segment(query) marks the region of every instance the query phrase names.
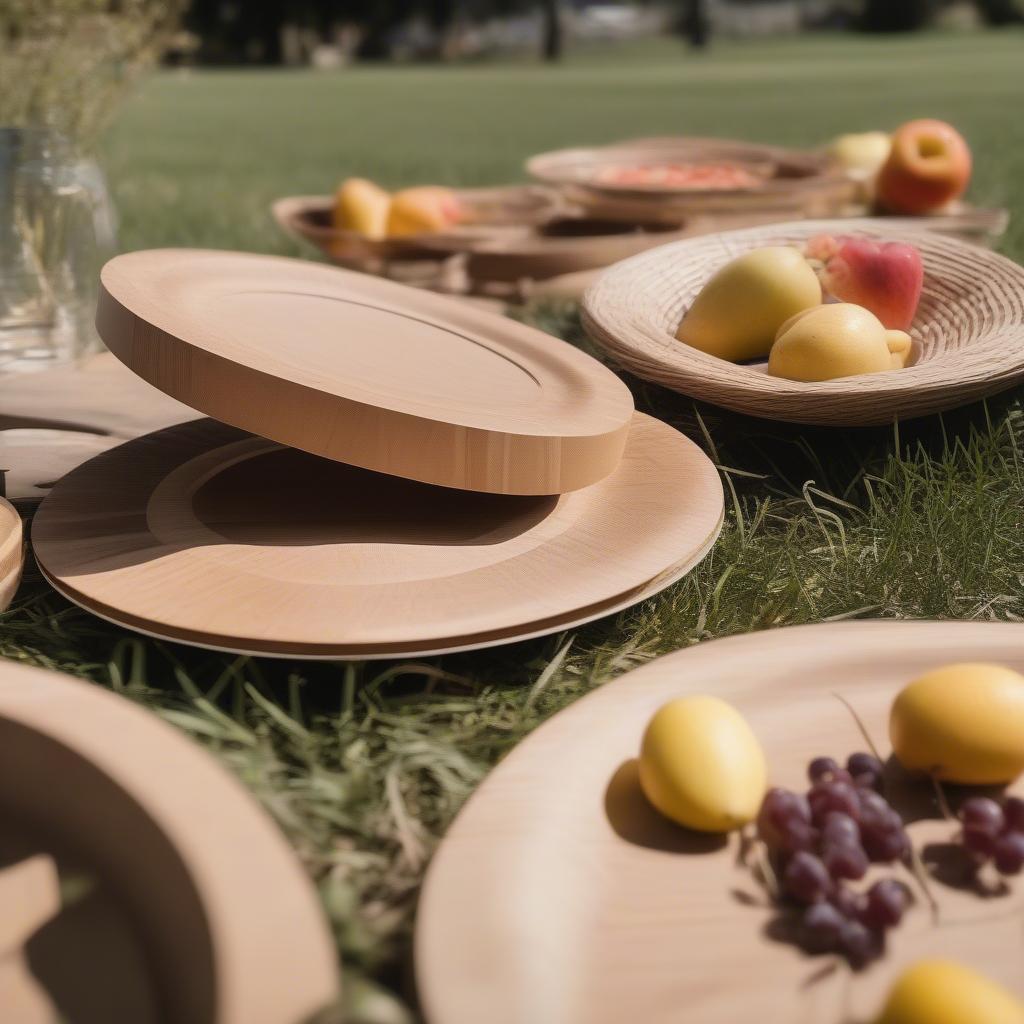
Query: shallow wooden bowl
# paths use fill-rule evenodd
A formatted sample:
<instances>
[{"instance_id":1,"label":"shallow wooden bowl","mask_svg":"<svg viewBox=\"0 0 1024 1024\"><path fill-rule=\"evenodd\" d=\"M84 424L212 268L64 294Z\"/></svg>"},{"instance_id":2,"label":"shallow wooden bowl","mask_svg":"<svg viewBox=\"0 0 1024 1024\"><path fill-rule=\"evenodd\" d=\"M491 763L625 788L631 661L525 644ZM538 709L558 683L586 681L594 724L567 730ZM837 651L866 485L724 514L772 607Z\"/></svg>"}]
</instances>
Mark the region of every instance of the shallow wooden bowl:
<instances>
[{"instance_id":1,"label":"shallow wooden bowl","mask_svg":"<svg viewBox=\"0 0 1024 1024\"><path fill-rule=\"evenodd\" d=\"M588 332L615 362L641 377L700 399L744 413L783 421L828 425L870 425L942 411L994 394L1024 380L1024 269L1006 258L952 238L916 230L913 220L864 219L799 222L712 235L668 245L622 262L601 276L584 297L583 320ZM766 245L800 244L822 232L897 239L911 242L921 250L925 268L924 290L912 331L915 344L914 364L901 370L814 383L795 382L767 375L764 365L736 365L677 342L674 335L683 313L711 275L723 264L746 251Z\"/></svg>"},{"instance_id":2,"label":"shallow wooden bowl","mask_svg":"<svg viewBox=\"0 0 1024 1024\"><path fill-rule=\"evenodd\" d=\"M1024 996L1019 950L1024 878L1011 879L1009 895L988 899L932 879L939 915L936 925L909 871L889 868L920 896L890 940L885 958L858 974L827 958L810 958L772 938L774 913L741 854L738 834L724 839L692 833L661 818L642 797L635 760L646 724L660 704L685 694L710 693L729 701L745 716L765 749L771 784L803 789L807 762L816 755L844 757L866 745L856 721L839 696L850 702L884 756L890 703L903 684L935 666L957 661L994 661L1024 671L1020 626L1011 624L867 622L783 629L705 644L659 659L579 700L526 738L482 783L446 835L428 871L417 919L416 968L421 1005L430 1024L597 1024L698 1022L702 1024L847 1024L874 1020L891 981L912 961L933 956L955 957ZM896 794L916 849L952 840L958 826L938 816L930 786L909 783Z\"/></svg>"},{"instance_id":3,"label":"shallow wooden bowl","mask_svg":"<svg viewBox=\"0 0 1024 1024\"><path fill-rule=\"evenodd\" d=\"M336 999L338 970L334 944L311 883L283 837L240 784L182 734L128 700L92 684L10 662L0 663L0 978L2 1017L11 1024L49 1024L58 1019L90 1024L301 1024Z\"/></svg>"},{"instance_id":4,"label":"shallow wooden bowl","mask_svg":"<svg viewBox=\"0 0 1024 1024\"><path fill-rule=\"evenodd\" d=\"M283 197L272 204L272 215L282 229L315 245L335 263L359 269L375 269L392 261L437 260L440 254L458 253L458 233L443 232L400 238L373 240L355 232L334 228L331 219L333 196ZM512 225L537 224L554 215L561 203L550 191L537 186L507 186L503 187L455 190L460 202L470 211L475 229L489 228L498 229Z\"/></svg>"},{"instance_id":5,"label":"shallow wooden bowl","mask_svg":"<svg viewBox=\"0 0 1024 1024\"><path fill-rule=\"evenodd\" d=\"M10 606L20 583L24 562L24 542L22 520L16 508L6 499L0 498L0 611L6 610Z\"/></svg>"}]
</instances>

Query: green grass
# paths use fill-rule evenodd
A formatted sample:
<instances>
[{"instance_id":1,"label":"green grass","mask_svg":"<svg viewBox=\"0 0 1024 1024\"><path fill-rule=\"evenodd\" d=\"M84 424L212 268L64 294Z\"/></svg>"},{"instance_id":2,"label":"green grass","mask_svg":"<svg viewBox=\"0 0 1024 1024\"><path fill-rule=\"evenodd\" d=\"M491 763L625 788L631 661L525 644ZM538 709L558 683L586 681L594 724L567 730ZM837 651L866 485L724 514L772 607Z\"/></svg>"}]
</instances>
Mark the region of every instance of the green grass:
<instances>
[{"instance_id":1,"label":"green grass","mask_svg":"<svg viewBox=\"0 0 1024 1024\"><path fill-rule=\"evenodd\" d=\"M213 750L261 800L285 830L323 895L347 967L353 1020L385 1024L410 1014L409 937L418 884L431 851L462 802L491 766L533 727L583 693L646 659L707 639L782 625L866 616L1020 619L1024 614L1024 515L1021 486L1024 427L1016 395L894 431L801 429L747 420L631 380L640 407L657 413L702 442L723 468L730 511L720 544L692 576L635 610L566 635L484 652L411 663L326 665L236 659L145 641L79 613L36 584L2 621L0 653L78 673L140 701ZM669 43L581 55L556 69L521 62L449 68L360 69L337 74L228 72L159 75L125 110L106 141L106 161L121 211L125 248L173 244L299 253L270 223L266 205L278 194L327 191L343 175L360 172L392 185L408 182L486 183L517 179L523 158L542 148L649 133L689 131L809 145L844 130L889 126L911 116L942 116L961 126L977 154L975 200L1010 205L1017 220L1003 246L1024 259L1024 76L1020 75L1024 35L1007 33L896 40L823 39L722 46L706 56L694 56ZM537 307L526 316L553 332L582 343L574 310Z\"/></svg>"}]
</instances>

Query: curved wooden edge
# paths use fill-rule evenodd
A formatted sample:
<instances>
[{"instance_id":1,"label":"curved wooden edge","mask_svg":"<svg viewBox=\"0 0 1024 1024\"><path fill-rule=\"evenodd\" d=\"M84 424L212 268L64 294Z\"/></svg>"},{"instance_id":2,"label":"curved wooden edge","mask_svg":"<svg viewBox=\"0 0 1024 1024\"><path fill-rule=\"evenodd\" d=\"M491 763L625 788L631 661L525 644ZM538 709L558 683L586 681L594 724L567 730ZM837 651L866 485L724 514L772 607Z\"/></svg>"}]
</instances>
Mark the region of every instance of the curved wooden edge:
<instances>
[{"instance_id":1,"label":"curved wooden edge","mask_svg":"<svg viewBox=\"0 0 1024 1024\"><path fill-rule=\"evenodd\" d=\"M22 520L18 512L12 504L5 499L0 498L0 611L6 610L12 602L19 586L24 565L24 541Z\"/></svg>"},{"instance_id":2,"label":"curved wooden edge","mask_svg":"<svg viewBox=\"0 0 1024 1024\"><path fill-rule=\"evenodd\" d=\"M48 778L48 758L33 765L28 788L59 794L49 803L33 804L33 818L44 819L70 802L76 818L84 816L96 827L108 813L129 825L135 819L123 813L126 800L144 813L146 820L158 829L184 867L200 900L213 955L215 1012L210 1024L298 1024L337 999L340 981L334 944L313 888L285 840L241 784L180 733L127 700L91 684L40 669L5 662L0 665L0 719L43 737L113 784L102 791L121 807L81 807L66 778ZM76 844L119 862L116 879L138 910L150 906L152 932L180 927L182 919L168 907L158 879L150 877L145 863L133 863L132 834L105 833L99 827L77 833Z\"/></svg>"}]
</instances>

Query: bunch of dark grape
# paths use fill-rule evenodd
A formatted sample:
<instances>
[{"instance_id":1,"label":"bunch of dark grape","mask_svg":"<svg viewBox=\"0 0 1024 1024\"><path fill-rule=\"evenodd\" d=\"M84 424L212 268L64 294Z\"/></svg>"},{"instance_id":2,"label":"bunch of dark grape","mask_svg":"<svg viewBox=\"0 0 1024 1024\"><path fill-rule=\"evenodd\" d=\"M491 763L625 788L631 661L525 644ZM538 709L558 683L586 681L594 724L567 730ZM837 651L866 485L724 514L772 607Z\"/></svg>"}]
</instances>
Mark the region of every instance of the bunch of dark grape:
<instances>
[{"instance_id":1,"label":"bunch of dark grape","mask_svg":"<svg viewBox=\"0 0 1024 1024\"><path fill-rule=\"evenodd\" d=\"M965 801L960 808L959 815L962 828L961 842L977 867L990 861L1001 875L1018 875L1024 867L1024 799L1009 796L1001 805L994 800L986 797L976 796Z\"/></svg>"},{"instance_id":2,"label":"bunch of dark grape","mask_svg":"<svg viewBox=\"0 0 1024 1024\"><path fill-rule=\"evenodd\" d=\"M767 846L780 886L780 897L801 908L800 943L810 952L843 954L852 967L861 968L883 953L885 932L899 923L909 903L909 890L894 878L876 882L865 892L858 892L845 883L862 880L871 863L891 863L909 858L910 845L901 817L881 795L882 763L869 753L851 754L844 770L832 758L816 758L807 769L812 786L805 795L775 787L766 794L756 823L759 836Z\"/></svg>"}]
</instances>

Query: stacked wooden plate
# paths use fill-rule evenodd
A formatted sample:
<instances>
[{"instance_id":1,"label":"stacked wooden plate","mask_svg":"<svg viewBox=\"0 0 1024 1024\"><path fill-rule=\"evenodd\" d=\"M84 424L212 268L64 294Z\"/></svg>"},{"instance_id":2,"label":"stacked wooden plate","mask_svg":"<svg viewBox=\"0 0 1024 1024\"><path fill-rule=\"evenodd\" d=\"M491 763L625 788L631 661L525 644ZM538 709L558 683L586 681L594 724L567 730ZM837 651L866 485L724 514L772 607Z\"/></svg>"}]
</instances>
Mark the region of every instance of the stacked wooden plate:
<instances>
[{"instance_id":1,"label":"stacked wooden plate","mask_svg":"<svg viewBox=\"0 0 1024 1024\"><path fill-rule=\"evenodd\" d=\"M416 963L420 1002L430 1024L595 1024L699 1022L703 1024L832 1024L876 1020L885 992L902 970L920 958L955 958L1024 995L1019 952L1024 886L1016 877L1001 896L935 878L928 885L938 907L934 918L922 897L889 937L885 957L858 974L837 959L809 958L790 945L753 873L741 836L701 835L676 826L653 811L639 786L636 760L646 723L663 702L690 694L713 694L740 710L765 749L770 784L803 790L811 757L844 757L866 747L859 720L885 757L890 704L903 685L932 668L954 662L991 661L1024 671L1018 624L871 622L777 630L706 644L659 659L577 702L537 729L494 770L469 800L431 862L417 918ZM925 786L914 788L916 814L904 813L915 848L948 847L959 825L942 817ZM893 869L919 895L922 889L909 870ZM958 1024L982 1024L982 1016L957 1018Z\"/></svg>"},{"instance_id":2,"label":"stacked wooden plate","mask_svg":"<svg viewBox=\"0 0 1024 1024\"><path fill-rule=\"evenodd\" d=\"M479 647L556 631L611 613L654 593L688 571L708 551L720 528L724 501L716 470L693 443L666 425L634 412L629 390L611 372L575 348L511 320L382 280L301 261L217 252L167 250L118 256L104 270L97 326L112 352L145 381L211 418L187 423L131 440L76 469L53 488L34 519L33 541L40 568L60 591L94 613L147 633L216 648L294 657L378 657Z\"/></svg>"}]
</instances>

